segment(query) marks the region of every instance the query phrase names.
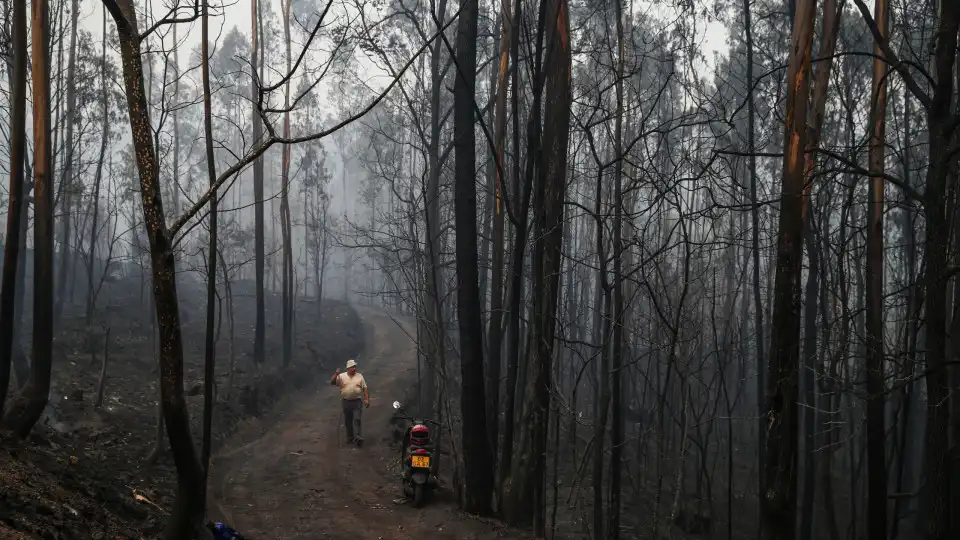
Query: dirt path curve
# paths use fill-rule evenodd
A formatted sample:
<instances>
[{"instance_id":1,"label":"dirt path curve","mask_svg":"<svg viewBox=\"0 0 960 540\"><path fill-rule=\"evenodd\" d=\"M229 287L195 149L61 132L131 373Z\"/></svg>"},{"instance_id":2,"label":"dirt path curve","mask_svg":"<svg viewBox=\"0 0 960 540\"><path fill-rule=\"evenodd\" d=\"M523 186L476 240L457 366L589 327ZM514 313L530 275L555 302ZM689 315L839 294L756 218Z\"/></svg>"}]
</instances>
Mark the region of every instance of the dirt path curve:
<instances>
[{"instance_id":1,"label":"dirt path curve","mask_svg":"<svg viewBox=\"0 0 960 540\"><path fill-rule=\"evenodd\" d=\"M287 399L270 414L243 427L215 459L211 479L211 512L233 525L251 540L382 539L491 539L511 536L495 524L460 514L448 503L433 499L423 510L393 503L400 493L395 470L397 453L389 442L389 423L393 399L400 399L416 379L416 354L410 326L372 308L355 307L367 327L367 356L357 361L371 388L371 407L363 412L364 447L360 449L345 444L337 390L327 385Z\"/></svg>"}]
</instances>

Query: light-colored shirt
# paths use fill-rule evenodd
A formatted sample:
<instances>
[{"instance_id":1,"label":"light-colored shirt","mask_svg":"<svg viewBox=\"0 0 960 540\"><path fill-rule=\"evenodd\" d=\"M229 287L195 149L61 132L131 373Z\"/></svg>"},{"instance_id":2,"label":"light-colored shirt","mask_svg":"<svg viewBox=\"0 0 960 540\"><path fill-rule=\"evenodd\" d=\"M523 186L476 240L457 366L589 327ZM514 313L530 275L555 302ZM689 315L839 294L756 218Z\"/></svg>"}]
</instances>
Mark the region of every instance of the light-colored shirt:
<instances>
[{"instance_id":1,"label":"light-colored shirt","mask_svg":"<svg viewBox=\"0 0 960 540\"><path fill-rule=\"evenodd\" d=\"M363 392L367 387L363 375L358 372L351 377L348 373L342 373L338 375L338 384L342 399L349 400L359 399L363 397Z\"/></svg>"}]
</instances>

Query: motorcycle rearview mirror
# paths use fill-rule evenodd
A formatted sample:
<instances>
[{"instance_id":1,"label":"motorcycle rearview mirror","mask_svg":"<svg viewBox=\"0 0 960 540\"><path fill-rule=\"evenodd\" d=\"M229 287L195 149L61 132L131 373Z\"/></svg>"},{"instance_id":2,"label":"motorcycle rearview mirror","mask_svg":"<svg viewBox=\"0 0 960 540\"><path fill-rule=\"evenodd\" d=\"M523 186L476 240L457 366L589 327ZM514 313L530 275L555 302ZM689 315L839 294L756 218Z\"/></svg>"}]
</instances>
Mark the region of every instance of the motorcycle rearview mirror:
<instances>
[{"instance_id":1,"label":"motorcycle rearview mirror","mask_svg":"<svg viewBox=\"0 0 960 540\"><path fill-rule=\"evenodd\" d=\"M394 409L399 409L401 405L399 401L394 401L392 405Z\"/></svg>"}]
</instances>

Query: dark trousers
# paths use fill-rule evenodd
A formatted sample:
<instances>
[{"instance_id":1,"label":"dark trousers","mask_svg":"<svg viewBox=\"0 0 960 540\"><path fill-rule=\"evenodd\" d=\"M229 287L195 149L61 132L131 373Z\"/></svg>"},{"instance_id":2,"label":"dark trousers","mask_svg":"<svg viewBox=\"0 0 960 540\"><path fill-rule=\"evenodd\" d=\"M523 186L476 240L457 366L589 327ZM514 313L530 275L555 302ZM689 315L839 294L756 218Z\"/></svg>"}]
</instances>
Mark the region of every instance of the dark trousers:
<instances>
[{"instance_id":1,"label":"dark trousers","mask_svg":"<svg viewBox=\"0 0 960 540\"><path fill-rule=\"evenodd\" d=\"M363 407L363 403L362 399L355 399L351 400L343 399L342 403L347 436L348 441L362 438L361 425L361 419Z\"/></svg>"}]
</instances>

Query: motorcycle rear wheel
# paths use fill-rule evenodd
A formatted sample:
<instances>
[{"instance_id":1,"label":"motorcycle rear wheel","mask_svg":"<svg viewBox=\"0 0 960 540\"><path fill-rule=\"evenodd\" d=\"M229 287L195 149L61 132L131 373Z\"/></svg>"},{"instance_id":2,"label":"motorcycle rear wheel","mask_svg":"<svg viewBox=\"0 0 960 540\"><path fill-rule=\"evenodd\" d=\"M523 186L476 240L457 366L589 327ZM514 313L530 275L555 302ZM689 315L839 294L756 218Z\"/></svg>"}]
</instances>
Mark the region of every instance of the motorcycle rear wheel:
<instances>
[{"instance_id":1,"label":"motorcycle rear wheel","mask_svg":"<svg viewBox=\"0 0 960 540\"><path fill-rule=\"evenodd\" d=\"M415 508L419 508L423 506L425 495L425 486L422 484L414 484L413 505Z\"/></svg>"}]
</instances>

